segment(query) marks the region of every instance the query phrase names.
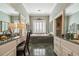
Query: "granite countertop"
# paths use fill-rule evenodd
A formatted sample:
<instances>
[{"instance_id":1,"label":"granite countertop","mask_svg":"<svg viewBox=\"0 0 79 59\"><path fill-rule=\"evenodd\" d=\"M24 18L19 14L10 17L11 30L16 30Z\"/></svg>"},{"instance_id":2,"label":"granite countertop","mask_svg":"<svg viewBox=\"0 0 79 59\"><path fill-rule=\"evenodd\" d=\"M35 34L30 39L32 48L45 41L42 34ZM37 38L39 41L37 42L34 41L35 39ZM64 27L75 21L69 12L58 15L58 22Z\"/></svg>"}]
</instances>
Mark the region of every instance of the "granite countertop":
<instances>
[{"instance_id":1,"label":"granite countertop","mask_svg":"<svg viewBox=\"0 0 79 59\"><path fill-rule=\"evenodd\" d=\"M19 36L15 36L17 37L13 37L5 40L4 41L0 40L0 45L2 45L8 43L17 39L21 37Z\"/></svg>"},{"instance_id":2,"label":"granite countertop","mask_svg":"<svg viewBox=\"0 0 79 59\"><path fill-rule=\"evenodd\" d=\"M65 40L75 44L79 45L79 40L74 39L72 40L62 38Z\"/></svg>"},{"instance_id":3,"label":"granite countertop","mask_svg":"<svg viewBox=\"0 0 79 59\"><path fill-rule=\"evenodd\" d=\"M79 45L79 40L75 39L72 40L60 37L57 37L63 39L69 42Z\"/></svg>"},{"instance_id":4,"label":"granite countertop","mask_svg":"<svg viewBox=\"0 0 79 59\"><path fill-rule=\"evenodd\" d=\"M70 40L71 42L79 45L79 40Z\"/></svg>"}]
</instances>

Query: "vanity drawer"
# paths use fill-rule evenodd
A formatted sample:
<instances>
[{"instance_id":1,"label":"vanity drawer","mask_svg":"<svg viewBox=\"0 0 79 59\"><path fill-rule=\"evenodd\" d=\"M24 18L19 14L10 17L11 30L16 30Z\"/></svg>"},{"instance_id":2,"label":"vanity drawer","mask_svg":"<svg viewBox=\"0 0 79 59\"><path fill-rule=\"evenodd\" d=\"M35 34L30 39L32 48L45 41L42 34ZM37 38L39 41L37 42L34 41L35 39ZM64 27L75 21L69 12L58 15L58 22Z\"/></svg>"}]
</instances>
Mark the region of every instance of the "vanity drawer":
<instances>
[{"instance_id":1,"label":"vanity drawer","mask_svg":"<svg viewBox=\"0 0 79 59\"><path fill-rule=\"evenodd\" d=\"M59 56L61 56L61 46L60 39L55 37L54 40L54 52Z\"/></svg>"},{"instance_id":2,"label":"vanity drawer","mask_svg":"<svg viewBox=\"0 0 79 59\"><path fill-rule=\"evenodd\" d=\"M4 56L16 56L16 48L14 48L12 49L3 55Z\"/></svg>"}]
</instances>

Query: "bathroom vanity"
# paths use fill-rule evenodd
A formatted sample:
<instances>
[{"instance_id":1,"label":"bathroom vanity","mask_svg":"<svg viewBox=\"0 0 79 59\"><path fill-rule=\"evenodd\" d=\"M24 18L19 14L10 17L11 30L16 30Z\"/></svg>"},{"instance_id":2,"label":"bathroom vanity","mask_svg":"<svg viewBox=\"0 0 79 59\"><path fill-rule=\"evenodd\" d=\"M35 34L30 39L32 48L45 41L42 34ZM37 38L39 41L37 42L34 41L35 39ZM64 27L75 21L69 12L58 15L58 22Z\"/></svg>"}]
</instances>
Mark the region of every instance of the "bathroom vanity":
<instances>
[{"instance_id":1,"label":"bathroom vanity","mask_svg":"<svg viewBox=\"0 0 79 59\"><path fill-rule=\"evenodd\" d=\"M0 45L0 56L16 56L16 40L13 40L9 41Z\"/></svg>"},{"instance_id":2,"label":"bathroom vanity","mask_svg":"<svg viewBox=\"0 0 79 59\"><path fill-rule=\"evenodd\" d=\"M54 36L54 49L55 53L59 56L79 56L79 43L78 43L66 40L65 40L62 38L60 38L56 36ZM77 41L78 42L79 40Z\"/></svg>"},{"instance_id":3,"label":"bathroom vanity","mask_svg":"<svg viewBox=\"0 0 79 59\"><path fill-rule=\"evenodd\" d=\"M23 37L17 36L15 37L4 40L4 42L0 41L0 56L16 56L16 49L19 44L23 42L26 37L27 36L21 36Z\"/></svg>"},{"instance_id":4,"label":"bathroom vanity","mask_svg":"<svg viewBox=\"0 0 79 59\"><path fill-rule=\"evenodd\" d=\"M53 34L54 38L54 52L59 56L79 56L79 9L78 11L79 8L75 9L72 9L79 6L79 4L73 4L71 5L65 9L63 10L63 14L61 11L60 14L56 16L54 20L55 24L53 25L55 25L54 28L55 32L54 30L54 36ZM72 12L74 13L71 13Z\"/></svg>"}]
</instances>

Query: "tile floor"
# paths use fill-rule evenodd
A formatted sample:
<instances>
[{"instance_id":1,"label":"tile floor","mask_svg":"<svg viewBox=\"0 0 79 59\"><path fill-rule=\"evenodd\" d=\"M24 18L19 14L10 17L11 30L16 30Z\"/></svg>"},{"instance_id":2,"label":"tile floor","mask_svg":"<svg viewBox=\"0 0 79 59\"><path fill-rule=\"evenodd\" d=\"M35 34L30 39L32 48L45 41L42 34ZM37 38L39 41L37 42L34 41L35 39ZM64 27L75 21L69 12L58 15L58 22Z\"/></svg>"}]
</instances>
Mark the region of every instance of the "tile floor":
<instances>
[{"instance_id":1,"label":"tile floor","mask_svg":"<svg viewBox=\"0 0 79 59\"><path fill-rule=\"evenodd\" d=\"M53 42L52 41L48 41L48 42L44 40L43 39L43 43L41 39L39 43L39 40L34 40L32 41L31 39L29 46L30 52L30 56L56 56L56 55L53 50ZM20 55L17 56L22 56L21 52ZM48 40L49 40L49 39L48 38ZM34 43L34 41L35 41L35 42ZM45 42L44 43L44 41L45 41ZM27 54L27 53L26 52L26 54Z\"/></svg>"},{"instance_id":2,"label":"tile floor","mask_svg":"<svg viewBox=\"0 0 79 59\"><path fill-rule=\"evenodd\" d=\"M32 44L31 42L30 47L30 56L56 56L56 55L53 50L53 47L51 43L38 43Z\"/></svg>"}]
</instances>

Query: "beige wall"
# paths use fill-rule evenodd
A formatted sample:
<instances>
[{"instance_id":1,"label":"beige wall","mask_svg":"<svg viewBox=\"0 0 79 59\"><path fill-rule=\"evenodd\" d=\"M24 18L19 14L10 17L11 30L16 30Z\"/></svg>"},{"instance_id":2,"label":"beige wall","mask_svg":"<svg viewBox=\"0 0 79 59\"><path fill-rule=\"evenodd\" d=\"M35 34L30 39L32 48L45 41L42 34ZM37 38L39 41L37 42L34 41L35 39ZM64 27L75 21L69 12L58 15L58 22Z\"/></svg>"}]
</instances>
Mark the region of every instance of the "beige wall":
<instances>
[{"instance_id":1,"label":"beige wall","mask_svg":"<svg viewBox=\"0 0 79 59\"><path fill-rule=\"evenodd\" d=\"M30 16L29 20L30 18L30 23L31 27L30 25L31 30L33 30L32 21L33 20L37 20L39 18L45 20L46 20L46 33L50 32L49 31L49 16Z\"/></svg>"}]
</instances>

